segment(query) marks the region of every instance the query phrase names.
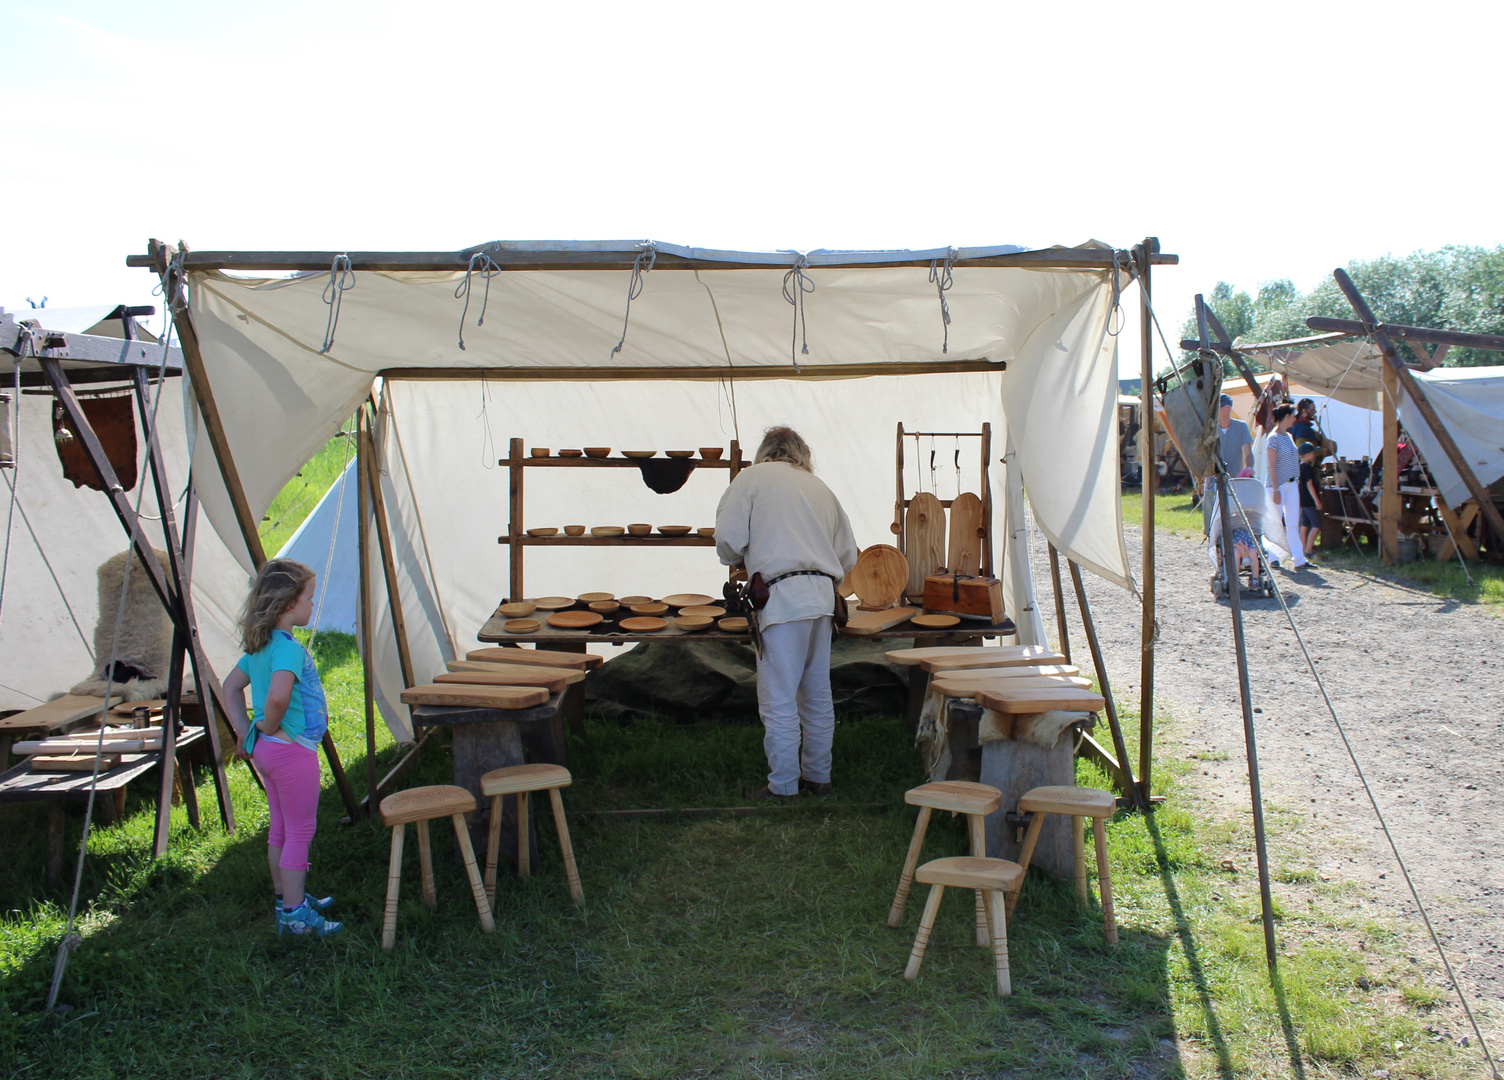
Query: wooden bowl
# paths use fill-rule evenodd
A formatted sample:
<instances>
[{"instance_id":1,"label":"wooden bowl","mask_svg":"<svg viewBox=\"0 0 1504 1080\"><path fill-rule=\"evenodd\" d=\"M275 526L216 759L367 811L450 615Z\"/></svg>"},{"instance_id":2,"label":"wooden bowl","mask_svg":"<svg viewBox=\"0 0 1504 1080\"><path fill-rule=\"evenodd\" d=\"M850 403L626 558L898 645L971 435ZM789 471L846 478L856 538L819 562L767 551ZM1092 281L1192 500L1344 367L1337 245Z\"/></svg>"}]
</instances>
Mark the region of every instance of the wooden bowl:
<instances>
[{"instance_id":1,"label":"wooden bowl","mask_svg":"<svg viewBox=\"0 0 1504 1080\"><path fill-rule=\"evenodd\" d=\"M563 629L584 629L598 624L603 621L603 616L596 612L584 611L559 611L549 616L547 621L550 626Z\"/></svg>"},{"instance_id":2,"label":"wooden bowl","mask_svg":"<svg viewBox=\"0 0 1504 1080\"><path fill-rule=\"evenodd\" d=\"M588 604L598 601L616 600L615 593L601 591L581 593L577 598L579 602Z\"/></svg>"},{"instance_id":3,"label":"wooden bowl","mask_svg":"<svg viewBox=\"0 0 1504 1080\"><path fill-rule=\"evenodd\" d=\"M583 535L586 530L586 526L582 525L568 525L564 527L564 533L568 536L577 537Z\"/></svg>"},{"instance_id":4,"label":"wooden bowl","mask_svg":"<svg viewBox=\"0 0 1504 1080\"><path fill-rule=\"evenodd\" d=\"M585 447L584 452L587 457L599 459L608 457L611 451L611 447Z\"/></svg>"},{"instance_id":5,"label":"wooden bowl","mask_svg":"<svg viewBox=\"0 0 1504 1080\"><path fill-rule=\"evenodd\" d=\"M591 535L595 537L603 537L610 538L619 537L625 534L625 529L618 526L599 526L591 528Z\"/></svg>"},{"instance_id":6,"label":"wooden bowl","mask_svg":"<svg viewBox=\"0 0 1504 1080\"><path fill-rule=\"evenodd\" d=\"M588 606L591 610L604 616L613 614L622 606L614 600L600 600L588 602Z\"/></svg>"},{"instance_id":7,"label":"wooden bowl","mask_svg":"<svg viewBox=\"0 0 1504 1080\"><path fill-rule=\"evenodd\" d=\"M671 607L678 608L712 604L715 598L704 594L674 594L662 598L662 602Z\"/></svg>"},{"instance_id":8,"label":"wooden bowl","mask_svg":"<svg viewBox=\"0 0 1504 1080\"><path fill-rule=\"evenodd\" d=\"M640 537L650 535L653 528L652 524L642 523L634 523L627 526L627 531L630 535Z\"/></svg>"},{"instance_id":9,"label":"wooden bowl","mask_svg":"<svg viewBox=\"0 0 1504 1080\"><path fill-rule=\"evenodd\" d=\"M625 457L632 459L647 459L656 456L657 450L624 450L622 452Z\"/></svg>"},{"instance_id":10,"label":"wooden bowl","mask_svg":"<svg viewBox=\"0 0 1504 1080\"><path fill-rule=\"evenodd\" d=\"M682 525L665 525L658 527L658 532L662 535L672 537L676 537L688 535L692 530L692 526Z\"/></svg>"},{"instance_id":11,"label":"wooden bowl","mask_svg":"<svg viewBox=\"0 0 1504 1080\"><path fill-rule=\"evenodd\" d=\"M637 617L624 619L618 624L622 630L636 633L655 632L666 628L668 624L665 619L654 617Z\"/></svg>"},{"instance_id":12,"label":"wooden bowl","mask_svg":"<svg viewBox=\"0 0 1504 1080\"><path fill-rule=\"evenodd\" d=\"M547 458L550 452L548 448L535 447L531 449L531 456L534 458Z\"/></svg>"},{"instance_id":13,"label":"wooden bowl","mask_svg":"<svg viewBox=\"0 0 1504 1080\"><path fill-rule=\"evenodd\" d=\"M526 634L536 632L541 626L540 620L529 618L515 618L507 621L503 624L503 631L512 634Z\"/></svg>"},{"instance_id":14,"label":"wooden bowl","mask_svg":"<svg viewBox=\"0 0 1504 1080\"><path fill-rule=\"evenodd\" d=\"M687 632L696 632L705 630L715 621L707 616L681 616L674 618L674 624L681 630Z\"/></svg>"},{"instance_id":15,"label":"wooden bowl","mask_svg":"<svg viewBox=\"0 0 1504 1080\"><path fill-rule=\"evenodd\" d=\"M499 613L511 619L523 618L532 614L537 610L537 605L529 600L501 604L498 609Z\"/></svg>"},{"instance_id":16,"label":"wooden bowl","mask_svg":"<svg viewBox=\"0 0 1504 1080\"><path fill-rule=\"evenodd\" d=\"M712 538L714 537L715 531L714 527L698 527L695 531L698 536Z\"/></svg>"},{"instance_id":17,"label":"wooden bowl","mask_svg":"<svg viewBox=\"0 0 1504 1080\"><path fill-rule=\"evenodd\" d=\"M537 610L552 611L563 610L574 606L575 602L574 598L551 596L536 598L532 602Z\"/></svg>"},{"instance_id":18,"label":"wooden bowl","mask_svg":"<svg viewBox=\"0 0 1504 1080\"><path fill-rule=\"evenodd\" d=\"M721 459L725 448L717 446L718 447L703 447L699 448L699 452L703 460L709 461L713 461Z\"/></svg>"},{"instance_id":19,"label":"wooden bowl","mask_svg":"<svg viewBox=\"0 0 1504 1080\"><path fill-rule=\"evenodd\" d=\"M666 457L683 459L693 457L696 452L692 450L670 450L665 451Z\"/></svg>"},{"instance_id":20,"label":"wooden bowl","mask_svg":"<svg viewBox=\"0 0 1504 1080\"><path fill-rule=\"evenodd\" d=\"M643 616L661 616L668 612L668 605L656 602L631 605L629 609L634 615Z\"/></svg>"},{"instance_id":21,"label":"wooden bowl","mask_svg":"<svg viewBox=\"0 0 1504 1080\"><path fill-rule=\"evenodd\" d=\"M740 617L727 617L719 620L717 625L722 631L730 633L744 633L748 631L749 625L747 619Z\"/></svg>"},{"instance_id":22,"label":"wooden bowl","mask_svg":"<svg viewBox=\"0 0 1504 1080\"><path fill-rule=\"evenodd\" d=\"M679 615L683 617L707 617L713 619L724 617L727 613L725 608L712 605L692 605L679 608Z\"/></svg>"},{"instance_id":23,"label":"wooden bowl","mask_svg":"<svg viewBox=\"0 0 1504 1080\"><path fill-rule=\"evenodd\" d=\"M560 449L558 456L562 458L580 458L583 452L579 449Z\"/></svg>"},{"instance_id":24,"label":"wooden bowl","mask_svg":"<svg viewBox=\"0 0 1504 1080\"><path fill-rule=\"evenodd\" d=\"M551 537L556 535L560 530L556 527L541 527L539 528L532 528L527 530L528 537Z\"/></svg>"},{"instance_id":25,"label":"wooden bowl","mask_svg":"<svg viewBox=\"0 0 1504 1080\"><path fill-rule=\"evenodd\" d=\"M625 596L618 598L618 602L624 606L631 607L634 605L649 604L654 602L653 598L648 596Z\"/></svg>"}]
</instances>

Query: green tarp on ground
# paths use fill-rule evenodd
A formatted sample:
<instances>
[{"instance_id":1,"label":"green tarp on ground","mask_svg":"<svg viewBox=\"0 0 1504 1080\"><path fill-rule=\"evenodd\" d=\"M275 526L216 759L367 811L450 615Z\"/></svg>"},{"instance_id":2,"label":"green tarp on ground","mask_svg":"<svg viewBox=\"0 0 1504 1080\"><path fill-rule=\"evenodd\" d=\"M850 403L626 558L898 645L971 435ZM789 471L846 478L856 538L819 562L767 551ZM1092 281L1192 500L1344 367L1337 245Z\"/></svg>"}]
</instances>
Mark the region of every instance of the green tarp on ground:
<instances>
[{"instance_id":1,"label":"green tarp on ground","mask_svg":"<svg viewBox=\"0 0 1504 1080\"><path fill-rule=\"evenodd\" d=\"M586 711L611 719L628 719L648 715L687 721L757 722L758 717L756 697L756 657L750 646L718 642L694 642L674 645L643 643L594 672L586 682ZM885 661L884 652L908 643L840 638L832 646L832 689L837 713L903 713L907 700L907 671Z\"/></svg>"}]
</instances>

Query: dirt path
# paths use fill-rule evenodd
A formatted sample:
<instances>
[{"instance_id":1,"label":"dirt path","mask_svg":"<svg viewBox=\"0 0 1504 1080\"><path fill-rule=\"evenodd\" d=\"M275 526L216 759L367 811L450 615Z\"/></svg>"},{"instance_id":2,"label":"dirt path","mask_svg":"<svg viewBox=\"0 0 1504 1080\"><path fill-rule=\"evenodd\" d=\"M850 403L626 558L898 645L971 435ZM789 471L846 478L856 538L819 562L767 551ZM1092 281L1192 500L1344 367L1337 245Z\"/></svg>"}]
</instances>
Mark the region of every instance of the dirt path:
<instances>
[{"instance_id":1,"label":"dirt path","mask_svg":"<svg viewBox=\"0 0 1504 1080\"><path fill-rule=\"evenodd\" d=\"M1489 609L1459 603L1348 571L1322 569L1304 574L1279 573L1288 603L1460 980L1487 1019L1479 1017L1496 1048L1504 1034L1504 831L1498 801L1504 792L1504 618ZM1308 866L1326 879L1355 882L1367 897L1424 933L1403 879L1278 604L1272 598L1243 604L1265 803L1301 815L1297 834ZM1183 752L1227 759L1196 761L1198 787L1210 804L1248 816L1247 775L1229 607L1210 596L1208 564L1200 544L1160 532L1157 553L1161 637L1156 668L1156 702L1173 711ZM1117 696L1138 700L1140 604L1127 592L1087 575L1087 588ZM1055 632L1045 545L1036 531L1033 561L1047 628ZM1072 599L1067 618L1078 665L1091 665ZM1132 528L1127 541L1135 569L1141 565L1140 532Z\"/></svg>"}]
</instances>

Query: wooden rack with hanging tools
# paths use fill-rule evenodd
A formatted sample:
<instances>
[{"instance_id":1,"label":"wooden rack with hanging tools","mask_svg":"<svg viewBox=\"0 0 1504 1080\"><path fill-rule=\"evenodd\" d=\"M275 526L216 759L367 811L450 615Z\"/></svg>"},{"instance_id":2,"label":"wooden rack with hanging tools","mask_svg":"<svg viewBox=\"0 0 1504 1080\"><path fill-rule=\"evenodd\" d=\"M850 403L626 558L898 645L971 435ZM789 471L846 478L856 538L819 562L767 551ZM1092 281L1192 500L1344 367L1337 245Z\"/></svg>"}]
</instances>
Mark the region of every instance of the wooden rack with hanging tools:
<instances>
[{"instance_id":1,"label":"wooden rack with hanging tools","mask_svg":"<svg viewBox=\"0 0 1504 1080\"><path fill-rule=\"evenodd\" d=\"M944 438L957 440L955 464L957 475L958 494L956 499L945 500L932 493L942 508L949 513L960 498L960 438L975 438L980 440L980 504L980 523L977 527L977 542L979 546L977 573L989 577L994 575L994 557L992 541L992 504L990 478L990 463L992 439L990 423L984 423L980 432L947 432L905 431L902 422L897 424L894 520L890 527L897 540L897 546L913 564L917 553L910 552L914 539L906 522L915 497L926 493L916 490L913 496L906 494L904 479L905 461L905 439L914 439L916 444L915 468L920 468L918 445L922 438ZM951 537L948 551L956 547L955 537ZM946 566L951 571L959 568Z\"/></svg>"}]
</instances>

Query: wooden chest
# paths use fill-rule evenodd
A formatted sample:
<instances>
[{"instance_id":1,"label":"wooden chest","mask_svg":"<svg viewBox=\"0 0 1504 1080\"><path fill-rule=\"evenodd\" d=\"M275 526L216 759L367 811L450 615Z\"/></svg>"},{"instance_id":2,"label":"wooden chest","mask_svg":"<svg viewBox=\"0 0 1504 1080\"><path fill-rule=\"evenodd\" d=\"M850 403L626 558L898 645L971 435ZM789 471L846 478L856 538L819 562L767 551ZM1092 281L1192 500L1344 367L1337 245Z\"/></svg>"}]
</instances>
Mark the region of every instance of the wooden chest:
<instances>
[{"instance_id":1,"label":"wooden chest","mask_svg":"<svg viewBox=\"0 0 1504 1080\"><path fill-rule=\"evenodd\" d=\"M956 574L938 574L925 577L923 596L923 607L926 612L961 615L988 619L993 625L1003 622L1004 616L1001 582L998 578L967 576Z\"/></svg>"}]
</instances>

